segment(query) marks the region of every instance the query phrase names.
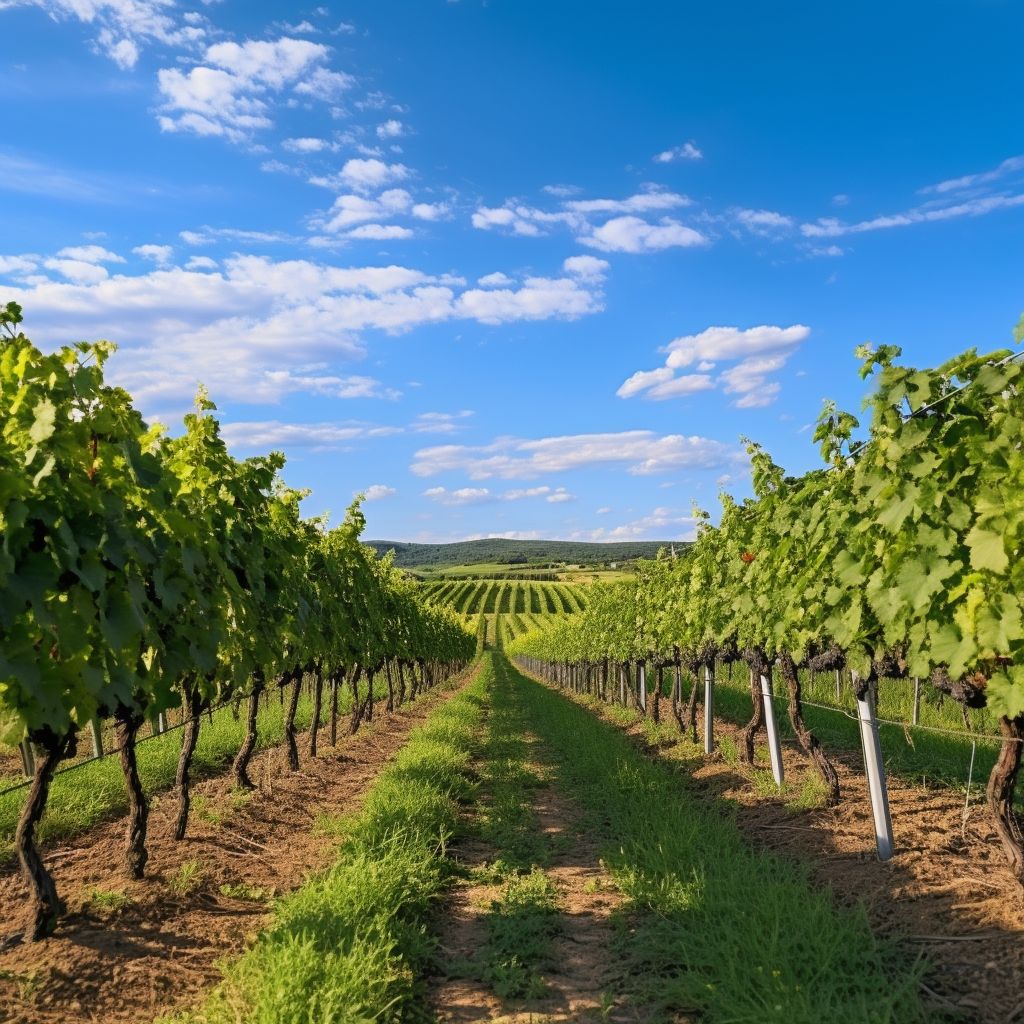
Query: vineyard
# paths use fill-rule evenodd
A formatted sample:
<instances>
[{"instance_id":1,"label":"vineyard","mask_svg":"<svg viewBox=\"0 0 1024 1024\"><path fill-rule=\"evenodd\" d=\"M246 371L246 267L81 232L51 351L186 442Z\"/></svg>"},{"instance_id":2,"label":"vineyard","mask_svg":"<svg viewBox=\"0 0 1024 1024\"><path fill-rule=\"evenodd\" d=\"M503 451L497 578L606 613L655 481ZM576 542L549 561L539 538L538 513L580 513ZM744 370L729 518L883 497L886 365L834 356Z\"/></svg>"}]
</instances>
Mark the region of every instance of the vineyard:
<instances>
[{"instance_id":1,"label":"vineyard","mask_svg":"<svg viewBox=\"0 0 1024 1024\"><path fill-rule=\"evenodd\" d=\"M498 580L473 578L430 582L423 585L424 598L431 603L447 606L462 616L514 613L518 614L549 615L572 614L583 610L586 604L586 588L577 585L513 579Z\"/></svg>"},{"instance_id":2,"label":"vineyard","mask_svg":"<svg viewBox=\"0 0 1024 1024\"><path fill-rule=\"evenodd\" d=\"M46 355L19 332L21 310L11 303L0 316L0 526L0 887L6 912L0 939L0 1017L25 1024L57 1024L76 1014L103 1021L191 1024L516 1020L583 1021L1003 1022L1022 1019L1024 858L1018 778L1024 740L1024 634L1019 553L1024 543L1024 365L1006 351L966 355L933 369L904 368L892 348L860 353L873 386L867 427L829 405L817 426L822 468L792 478L751 442L754 497L701 517L695 543L640 562L619 580L582 585L493 574L418 582L361 540L365 519L358 499L337 526L303 516L279 455L234 459L205 393L174 435L148 427L128 394L103 380L109 346L80 344Z\"/></svg>"}]
</instances>

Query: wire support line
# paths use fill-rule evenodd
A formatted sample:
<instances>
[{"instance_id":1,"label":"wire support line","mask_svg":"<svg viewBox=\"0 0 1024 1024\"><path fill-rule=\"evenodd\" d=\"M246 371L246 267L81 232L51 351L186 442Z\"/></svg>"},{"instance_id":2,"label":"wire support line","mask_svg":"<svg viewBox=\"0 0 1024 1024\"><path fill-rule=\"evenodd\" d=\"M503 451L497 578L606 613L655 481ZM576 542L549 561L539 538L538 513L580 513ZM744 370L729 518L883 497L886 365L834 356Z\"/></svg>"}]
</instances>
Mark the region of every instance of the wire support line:
<instances>
[{"instance_id":1,"label":"wire support line","mask_svg":"<svg viewBox=\"0 0 1024 1024\"><path fill-rule=\"evenodd\" d=\"M875 716L878 723L897 727L905 731L912 730L929 732L952 736L958 738L987 741L998 744L1007 742L1022 743L1024 739L999 735L924 725L915 725L907 722ZM859 717L846 709L801 698L800 705L806 707L812 707L841 714L854 722L860 723ZM771 694L772 701L784 701L788 703L788 696L784 694Z\"/></svg>"}]
</instances>

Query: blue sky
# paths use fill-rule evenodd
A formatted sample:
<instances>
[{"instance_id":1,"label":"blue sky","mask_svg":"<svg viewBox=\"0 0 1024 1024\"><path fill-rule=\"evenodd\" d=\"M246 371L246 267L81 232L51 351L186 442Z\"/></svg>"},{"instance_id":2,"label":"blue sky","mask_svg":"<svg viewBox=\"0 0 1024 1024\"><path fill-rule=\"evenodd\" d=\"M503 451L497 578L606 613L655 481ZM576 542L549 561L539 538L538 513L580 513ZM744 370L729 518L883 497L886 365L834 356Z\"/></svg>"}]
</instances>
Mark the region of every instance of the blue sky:
<instances>
[{"instance_id":1,"label":"blue sky","mask_svg":"<svg viewBox=\"0 0 1024 1024\"><path fill-rule=\"evenodd\" d=\"M714 509L719 488L747 493L740 435L756 437L793 473L817 464L808 429L826 396L857 411L863 392L852 350L863 341L901 344L910 363L933 364L968 346L1005 346L1024 305L1024 92L1017 81L1024 11L1012 2L731 5L510 0L368 0L318 5L158 0L0 0L4 129L0 146L0 299L24 304L28 334L44 346L103 336L120 344L109 373L134 393L147 416L174 424L201 380L211 389L236 454L283 449L290 484L315 489L305 508L340 513L356 491L368 491L369 537L433 541L492 535L598 540L687 538L693 502Z\"/></svg>"}]
</instances>

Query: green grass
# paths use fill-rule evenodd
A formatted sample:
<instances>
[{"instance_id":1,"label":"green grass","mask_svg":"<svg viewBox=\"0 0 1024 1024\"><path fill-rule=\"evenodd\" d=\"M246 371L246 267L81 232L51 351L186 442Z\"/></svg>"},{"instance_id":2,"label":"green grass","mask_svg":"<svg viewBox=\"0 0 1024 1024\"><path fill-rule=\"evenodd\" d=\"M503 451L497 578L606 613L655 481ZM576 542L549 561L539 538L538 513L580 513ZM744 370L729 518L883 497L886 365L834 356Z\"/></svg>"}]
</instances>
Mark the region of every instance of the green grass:
<instances>
[{"instance_id":1,"label":"green grass","mask_svg":"<svg viewBox=\"0 0 1024 1024\"><path fill-rule=\"evenodd\" d=\"M537 999L547 991L542 972L551 966L552 940L561 928L556 890L541 868L549 858L549 846L533 812L533 792L547 784L531 763L531 746L523 732L524 713L518 695L508 684L506 672L495 672L495 665L505 664L500 655L488 652L485 656L487 684L485 723L479 749L480 783L475 816L480 837L494 850L495 860L473 875L480 881L502 883L501 895L491 902L484 920L486 940L470 962L452 965L453 972L485 983L500 999Z\"/></svg>"},{"instance_id":2,"label":"green grass","mask_svg":"<svg viewBox=\"0 0 1024 1024\"><path fill-rule=\"evenodd\" d=\"M493 903L486 920L487 940L476 961L476 976L488 985L500 999L538 999L547 993L547 987L541 971L551 966L552 942L561 929L561 918L554 886L541 869L537 868L525 875L514 876L506 882L500 898Z\"/></svg>"},{"instance_id":3,"label":"green grass","mask_svg":"<svg viewBox=\"0 0 1024 1024\"><path fill-rule=\"evenodd\" d=\"M246 954L221 966L225 977L200 1009L170 1018L177 1024L359 1024L428 1020L418 975L434 955L436 943L426 924L451 871L444 855L448 841L459 826L460 804L472 798L471 761L486 678L481 675L462 693L436 709L377 778L358 815L338 820L335 832L345 835L335 865L275 904L274 921Z\"/></svg>"},{"instance_id":4,"label":"green grass","mask_svg":"<svg viewBox=\"0 0 1024 1024\"><path fill-rule=\"evenodd\" d=\"M117 755L109 755L100 760L87 762L55 778L38 835L43 842L72 836L106 819L127 812L127 796ZM229 706L213 712L213 724L204 714L192 769L193 779L218 774L235 756L245 735L245 707L236 721ZM140 775L146 793L155 793L173 785L183 735L181 729L139 743L137 749ZM282 743L284 738L284 711L275 689L261 705L258 720L261 749ZM0 797L0 858L10 858L17 822L28 790L23 788ZM300 700L295 722L299 730L306 730L312 719L311 699L304 693ZM347 712L351 703L351 693L345 690L339 705ZM377 679L374 690L382 697L386 695L386 682ZM324 717L330 714L325 704Z\"/></svg>"},{"instance_id":5,"label":"green grass","mask_svg":"<svg viewBox=\"0 0 1024 1024\"><path fill-rule=\"evenodd\" d=\"M558 759L561 784L587 812L590 832L603 839L602 861L625 898L618 960L628 991L660 1022L695 1015L708 1024L761 1024L774 1020L795 1024L908 1024L939 1019L921 1007L916 989L923 965L909 963L895 945L876 939L862 909L839 909L826 891L814 888L802 866L750 849L735 823L735 810L725 799L709 802L692 793L678 764L645 758L615 726L597 719L584 708L520 674L508 663L499 666L520 694L530 725Z\"/></svg>"}]
</instances>

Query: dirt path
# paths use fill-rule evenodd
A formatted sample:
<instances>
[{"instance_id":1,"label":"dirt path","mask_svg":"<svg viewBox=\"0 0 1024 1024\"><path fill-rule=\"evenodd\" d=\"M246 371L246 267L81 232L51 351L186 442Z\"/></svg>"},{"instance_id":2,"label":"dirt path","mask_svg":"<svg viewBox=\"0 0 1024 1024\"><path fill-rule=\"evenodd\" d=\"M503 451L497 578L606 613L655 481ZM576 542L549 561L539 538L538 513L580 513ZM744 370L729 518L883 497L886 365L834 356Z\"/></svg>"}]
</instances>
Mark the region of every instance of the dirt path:
<instances>
[{"instance_id":1,"label":"dirt path","mask_svg":"<svg viewBox=\"0 0 1024 1024\"><path fill-rule=\"evenodd\" d=\"M680 761L681 781L710 802L726 799L737 806L737 822L754 846L802 861L818 883L830 887L841 904L864 903L876 933L900 939L912 958L920 952L932 964L922 994L939 1011L956 1011L979 1024L1024 1024L1024 893L1007 868L983 800L983 785L975 784L973 801L964 824L964 796L950 789L917 787L890 777L889 796L897 854L886 865L877 861L869 796L861 758L857 752L829 750L840 776L843 799L836 808L787 806L813 769L794 744L783 744L783 758L788 790L780 797L767 792L747 767L726 759L720 749L708 759L690 744L649 747L641 724L624 729L651 755ZM716 739L737 741L739 727L716 719Z\"/></svg>"},{"instance_id":2,"label":"dirt path","mask_svg":"<svg viewBox=\"0 0 1024 1024\"><path fill-rule=\"evenodd\" d=\"M188 838L179 844L170 838L176 803L169 793L155 799L150 819L148 878L129 882L121 872L124 820L103 824L76 838L48 849L46 857L70 912L53 938L37 944L10 943L18 922L4 921L0 935L0 1020L13 1024L63 1024L72 1016L78 1021L138 1024L191 1003L220 977L215 961L242 950L267 922L267 899L297 887L309 873L330 863L336 839L316 829L317 818L355 810L386 761L403 745L409 733L438 704L458 691L455 687L431 692L391 716L379 711L374 723L330 749L321 733L320 756L311 761L301 738L302 771L288 772L284 747L268 749L254 759L252 774L260 789L252 797L239 799L228 775L197 783ZM19 907L25 895L20 878L9 873L0 878L0 906Z\"/></svg>"},{"instance_id":3,"label":"dirt path","mask_svg":"<svg viewBox=\"0 0 1024 1024\"><path fill-rule=\"evenodd\" d=\"M541 970L545 993L537 998L501 1001L487 984L464 976L464 967L486 946L487 918L494 902L501 898L503 885L471 881L455 888L442 916L441 953L451 973L432 979L432 1001L439 1023L456 1024L485 1021L513 1024L598 1021L631 1022L644 1019L617 1003L611 992L615 971L612 951L613 913L622 900L600 863L597 843L585 831L580 811L557 784L556 776L535 736L525 734L533 753L529 767L543 781L530 790L535 826L544 841L543 872L557 893L559 920L548 964ZM501 852L476 839L463 842L453 854L464 868L482 875Z\"/></svg>"}]
</instances>

